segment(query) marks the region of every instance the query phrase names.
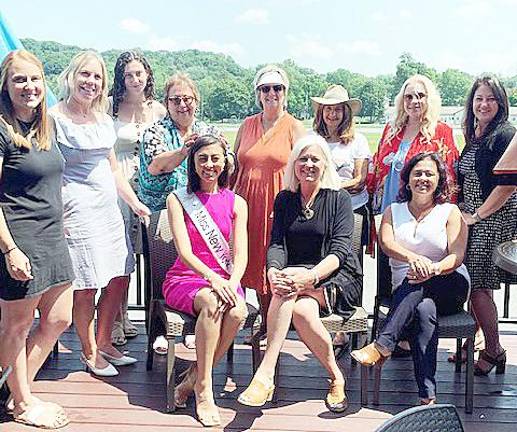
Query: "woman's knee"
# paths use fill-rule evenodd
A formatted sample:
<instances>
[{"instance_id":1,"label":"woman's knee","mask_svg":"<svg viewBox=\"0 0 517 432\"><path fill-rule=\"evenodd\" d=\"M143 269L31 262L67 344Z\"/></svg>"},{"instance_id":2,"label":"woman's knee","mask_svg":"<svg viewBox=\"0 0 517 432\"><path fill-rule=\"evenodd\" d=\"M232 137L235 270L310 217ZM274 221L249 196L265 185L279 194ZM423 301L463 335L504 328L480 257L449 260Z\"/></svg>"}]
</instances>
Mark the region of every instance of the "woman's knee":
<instances>
[{"instance_id":1,"label":"woman's knee","mask_svg":"<svg viewBox=\"0 0 517 432\"><path fill-rule=\"evenodd\" d=\"M0 328L2 339L22 338L25 339L27 338L33 323L34 317L32 312L27 312L27 314L18 314L11 316L7 319L3 317Z\"/></svg>"},{"instance_id":2,"label":"woman's knee","mask_svg":"<svg viewBox=\"0 0 517 432\"><path fill-rule=\"evenodd\" d=\"M296 302L293 311L293 323L295 327L309 325L316 321L314 320L319 320L319 308L318 304L316 300L311 298L302 298Z\"/></svg>"},{"instance_id":3,"label":"woman's knee","mask_svg":"<svg viewBox=\"0 0 517 432\"><path fill-rule=\"evenodd\" d=\"M218 311L220 307L220 303L218 298L216 294L209 289L201 289L196 295L194 301L194 308L198 315L205 314L209 316L214 316Z\"/></svg>"},{"instance_id":4,"label":"woman's knee","mask_svg":"<svg viewBox=\"0 0 517 432\"><path fill-rule=\"evenodd\" d=\"M62 310L46 316L42 315L39 323L41 331L49 334L53 336L58 336L62 333L71 325L72 321L72 315L71 310Z\"/></svg>"},{"instance_id":5,"label":"woman's knee","mask_svg":"<svg viewBox=\"0 0 517 432\"><path fill-rule=\"evenodd\" d=\"M433 300L429 298L425 298L417 305L416 310L420 321L431 321L435 322L437 313L436 305Z\"/></svg>"},{"instance_id":6,"label":"woman's knee","mask_svg":"<svg viewBox=\"0 0 517 432\"><path fill-rule=\"evenodd\" d=\"M242 300L237 302L237 304L226 312L226 318L231 320L232 321L239 324L245 321L248 315L247 305L246 304L244 300Z\"/></svg>"}]
</instances>

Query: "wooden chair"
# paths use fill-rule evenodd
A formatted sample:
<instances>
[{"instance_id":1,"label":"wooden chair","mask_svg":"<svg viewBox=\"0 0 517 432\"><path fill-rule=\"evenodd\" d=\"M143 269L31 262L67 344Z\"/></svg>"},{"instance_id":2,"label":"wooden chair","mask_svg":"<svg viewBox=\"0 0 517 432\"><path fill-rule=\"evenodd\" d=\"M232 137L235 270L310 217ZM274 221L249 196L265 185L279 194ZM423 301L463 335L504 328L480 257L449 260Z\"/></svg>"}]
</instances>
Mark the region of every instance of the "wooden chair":
<instances>
[{"instance_id":1,"label":"wooden chair","mask_svg":"<svg viewBox=\"0 0 517 432\"><path fill-rule=\"evenodd\" d=\"M167 385L167 397L166 412L174 412L176 408L174 400L175 377L176 373L175 364L175 338L194 333L196 318L170 308L166 305L162 293L162 286L166 273L175 261L177 256L168 221L166 209L152 214L150 225L143 232L143 247L145 260L144 273L145 294L148 326L147 370L151 370L153 366L154 353L152 345L156 337L164 331L168 344L166 381ZM248 315L243 327L252 329L258 313L257 309L248 303ZM257 341L252 347L254 359L258 358L259 345ZM229 363L233 363L233 344L226 355Z\"/></svg>"},{"instance_id":2,"label":"wooden chair","mask_svg":"<svg viewBox=\"0 0 517 432\"><path fill-rule=\"evenodd\" d=\"M398 414L384 423L380 428L376 429L377 432L464 432L462 424L455 406L447 404L437 404L410 408Z\"/></svg>"},{"instance_id":3,"label":"wooden chair","mask_svg":"<svg viewBox=\"0 0 517 432\"><path fill-rule=\"evenodd\" d=\"M348 320L344 320L341 316L334 314L320 319L329 333L344 332L348 333L352 335L352 345L360 348L366 345L367 341L368 327L368 313L361 307L356 307L355 313ZM354 229L352 239L352 248L355 253L362 258L361 236L363 220L363 216L354 214ZM368 405L368 371L366 367L361 365L361 405ZM280 373L280 357L279 357L275 374L275 379L276 387L273 396L273 402L277 402Z\"/></svg>"},{"instance_id":4,"label":"wooden chair","mask_svg":"<svg viewBox=\"0 0 517 432\"><path fill-rule=\"evenodd\" d=\"M463 311L456 314L445 316L438 316L438 338L453 338L457 339L456 350L455 372L461 372L462 364L461 358L462 338L466 338L467 357L466 366L465 409L466 413L472 413L473 407L474 358L474 340L476 329L475 321L469 312ZM388 258L379 247L378 249L377 260L377 292L374 304L374 314L371 340L373 341L378 334L379 330L384 325L387 315L381 311L381 307L385 307L389 309L392 297L391 274L391 269ZM381 367L374 367L375 372L373 405L378 405L380 389L381 371Z\"/></svg>"}]
</instances>

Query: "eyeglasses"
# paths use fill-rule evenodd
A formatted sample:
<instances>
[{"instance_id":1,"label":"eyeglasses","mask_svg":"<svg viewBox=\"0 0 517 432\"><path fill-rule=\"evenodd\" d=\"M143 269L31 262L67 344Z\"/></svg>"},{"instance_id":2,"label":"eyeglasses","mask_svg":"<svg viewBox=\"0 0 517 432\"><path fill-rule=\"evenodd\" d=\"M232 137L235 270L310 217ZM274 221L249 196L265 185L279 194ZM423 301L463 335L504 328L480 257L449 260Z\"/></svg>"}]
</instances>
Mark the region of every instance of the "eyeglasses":
<instances>
[{"instance_id":1,"label":"eyeglasses","mask_svg":"<svg viewBox=\"0 0 517 432\"><path fill-rule=\"evenodd\" d=\"M182 96L169 96L167 101L175 103L173 104L177 106L179 106L180 105L182 101L188 106L192 105L195 100L195 98L191 96L188 96L184 95Z\"/></svg>"},{"instance_id":2,"label":"eyeglasses","mask_svg":"<svg viewBox=\"0 0 517 432\"><path fill-rule=\"evenodd\" d=\"M419 93L411 94L406 94L404 95L404 99L409 102L413 101L414 100L412 99L421 100L427 97L427 94L420 92Z\"/></svg>"},{"instance_id":3,"label":"eyeglasses","mask_svg":"<svg viewBox=\"0 0 517 432\"><path fill-rule=\"evenodd\" d=\"M265 94L269 93L272 88L276 94L280 92L283 91L284 87L283 85L276 85L272 86L268 85L264 85L260 87L260 91Z\"/></svg>"}]
</instances>

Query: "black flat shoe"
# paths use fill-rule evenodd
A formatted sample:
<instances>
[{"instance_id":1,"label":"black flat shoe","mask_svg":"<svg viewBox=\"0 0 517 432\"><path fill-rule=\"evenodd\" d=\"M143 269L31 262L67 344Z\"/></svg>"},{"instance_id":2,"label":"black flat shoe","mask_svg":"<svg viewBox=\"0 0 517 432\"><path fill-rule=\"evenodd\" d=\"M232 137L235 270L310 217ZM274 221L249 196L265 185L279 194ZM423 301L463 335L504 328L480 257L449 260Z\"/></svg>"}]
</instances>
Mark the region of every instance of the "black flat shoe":
<instances>
[{"instance_id":1,"label":"black flat shoe","mask_svg":"<svg viewBox=\"0 0 517 432\"><path fill-rule=\"evenodd\" d=\"M488 368L484 369L479 366L479 361L474 364L474 375L479 376L487 376L495 367L495 374L505 374L506 359L506 352L504 349L498 356L494 357L486 352L486 350L482 350L479 356L479 360L483 360L489 364Z\"/></svg>"},{"instance_id":2,"label":"black flat shoe","mask_svg":"<svg viewBox=\"0 0 517 432\"><path fill-rule=\"evenodd\" d=\"M411 357L411 350L407 350L402 348L398 345L397 344L394 350L391 355L392 358L406 358Z\"/></svg>"}]
</instances>

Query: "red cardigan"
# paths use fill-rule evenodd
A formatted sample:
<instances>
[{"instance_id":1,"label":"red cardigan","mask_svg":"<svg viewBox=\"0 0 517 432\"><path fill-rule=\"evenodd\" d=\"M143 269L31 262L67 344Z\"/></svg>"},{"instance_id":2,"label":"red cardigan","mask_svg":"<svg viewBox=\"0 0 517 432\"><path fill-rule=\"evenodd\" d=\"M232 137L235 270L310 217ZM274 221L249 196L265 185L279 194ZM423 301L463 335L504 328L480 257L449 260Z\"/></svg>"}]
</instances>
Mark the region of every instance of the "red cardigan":
<instances>
[{"instance_id":1,"label":"red cardigan","mask_svg":"<svg viewBox=\"0 0 517 432\"><path fill-rule=\"evenodd\" d=\"M373 158L373 168L369 174L367 180L368 189L373 198L372 205L374 214L378 214L381 208L384 185L387 176L390 171L392 157L398 151L404 132L404 128L394 137L390 141L388 138L391 128L390 124L386 124L377 151ZM415 155L422 152L438 152L442 157L448 169L451 184L456 184L456 175L459 153L454 142L453 133L451 127L442 122L438 122L433 138L429 141L425 140L421 133L418 133L411 144L405 160L406 162Z\"/></svg>"}]
</instances>

